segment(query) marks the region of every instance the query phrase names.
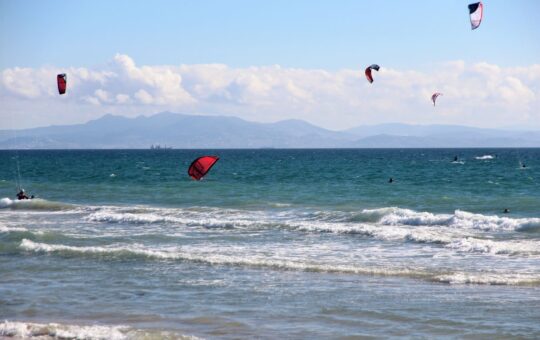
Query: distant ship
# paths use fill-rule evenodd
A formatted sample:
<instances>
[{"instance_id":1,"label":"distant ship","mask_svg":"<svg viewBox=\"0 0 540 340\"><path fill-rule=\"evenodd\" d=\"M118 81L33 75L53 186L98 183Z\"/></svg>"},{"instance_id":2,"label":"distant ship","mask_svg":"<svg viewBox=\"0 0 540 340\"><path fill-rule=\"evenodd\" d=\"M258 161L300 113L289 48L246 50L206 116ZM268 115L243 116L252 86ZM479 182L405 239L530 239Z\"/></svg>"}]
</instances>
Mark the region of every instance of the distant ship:
<instances>
[{"instance_id":1,"label":"distant ship","mask_svg":"<svg viewBox=\"0 0 540 340\"><path fill-rule=\"evenodd\" d=\"M164 145L166 146L162 146L158 144L154 145L153 143L150 148L152 150L165 150L172 149L172 147L168 146Z\"/></svg>"}]
</instances>

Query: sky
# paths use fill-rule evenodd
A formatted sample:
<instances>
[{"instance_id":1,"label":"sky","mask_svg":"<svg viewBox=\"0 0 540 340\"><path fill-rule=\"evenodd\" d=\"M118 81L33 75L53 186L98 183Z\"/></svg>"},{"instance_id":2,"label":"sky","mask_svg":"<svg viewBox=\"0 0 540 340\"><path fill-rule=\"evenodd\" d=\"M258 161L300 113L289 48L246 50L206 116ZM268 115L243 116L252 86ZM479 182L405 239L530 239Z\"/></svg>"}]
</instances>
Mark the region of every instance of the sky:
<instances>
[{"instance_id":1,"label":"sky","mask_svg":"<svg viewBox=\"0 0 540 340\"><path fill-rule=\"evenodd\" d=\"M0 0L0 129L82 123L109 113L131 117L166 111L191 114L236 116L250 121L271 122L287 119L301 119L329 129L345 129L360 125L395 122L415 124L455 124L483 127L540 129L540 0L484 0L484 18L479 28L471 31L467 6L471 1L448 0L444 1L265 1L101 1L58 1ZM56 91L56 73L68 74L68 92L60 97ZM363 69L374 62L381 66L372 85L366 81ZM434 108L430 99L433 92L443 92Z\"/></svg>"}]
</instances>

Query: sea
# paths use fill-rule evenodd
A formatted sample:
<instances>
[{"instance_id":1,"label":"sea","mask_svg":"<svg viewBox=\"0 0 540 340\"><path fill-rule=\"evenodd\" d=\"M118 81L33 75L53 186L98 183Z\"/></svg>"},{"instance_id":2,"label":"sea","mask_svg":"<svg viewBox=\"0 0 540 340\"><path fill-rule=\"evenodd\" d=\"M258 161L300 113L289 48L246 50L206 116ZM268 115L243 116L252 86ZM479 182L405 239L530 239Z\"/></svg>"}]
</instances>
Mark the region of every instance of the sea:
<instances>
[{"instance_id":1,"label":"sea","mask_svg":"<svg viewBox=\"0 0 540 340\"><path fill-rule=\"evenodd\" d=\"M0 150L0 338L75 339L339 339L408 337L413 338L540 339L540 149L276 149L210 150ZM201 182L188 177L187 166L198 156L215 155L221 158ZM36 199L15 201L19 185Z\"/></svg>"}]
</instances>

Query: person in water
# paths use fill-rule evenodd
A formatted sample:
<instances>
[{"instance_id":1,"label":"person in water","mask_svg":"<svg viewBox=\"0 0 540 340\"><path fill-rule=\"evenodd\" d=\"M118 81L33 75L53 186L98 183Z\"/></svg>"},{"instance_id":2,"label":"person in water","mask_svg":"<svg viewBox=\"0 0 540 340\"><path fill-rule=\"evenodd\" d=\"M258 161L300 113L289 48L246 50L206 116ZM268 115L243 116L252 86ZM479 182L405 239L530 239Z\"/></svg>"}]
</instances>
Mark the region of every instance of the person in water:
<instances>
[{"instance_id":1,"label":"person in water","mask_svg":"<svg viewBox=\"0 0 540 340\"><path fill-rule=\"evenodd\" d=\"M505 208L503 212L504 213L508 213L511 211L507 208Z\"/></svg>"},{"instance_id":2,"label":"person in water","mask_svg":"<svg viewBox=\"0 0 540 340\"><path fill-rule=\"evenodd\" d=\"M457 162L458 160L458 156L456 156L458 155L454 156L454 162Z\"/></svg>"},{"instance_id":3,"label":"person in water","mask_svg":"<svg viewBox=\"0 0 540 340\"><path fill-rule=\"evenodd\" d=\"M22 200L29 199L31 198L27 196L24 190L25 189L21 189L17 195L16 195L18 200Z\"/></svg>"},{"instance_id":4,"label":"person in water","mask_svg":"<svg viewBox=\"0 0 540 340\"><path fill-rule=\"evenodd\" d=\"M394 181L392 177L390 177L388 183L393 183L393 181Z\"/></svg>"}]
</instances>

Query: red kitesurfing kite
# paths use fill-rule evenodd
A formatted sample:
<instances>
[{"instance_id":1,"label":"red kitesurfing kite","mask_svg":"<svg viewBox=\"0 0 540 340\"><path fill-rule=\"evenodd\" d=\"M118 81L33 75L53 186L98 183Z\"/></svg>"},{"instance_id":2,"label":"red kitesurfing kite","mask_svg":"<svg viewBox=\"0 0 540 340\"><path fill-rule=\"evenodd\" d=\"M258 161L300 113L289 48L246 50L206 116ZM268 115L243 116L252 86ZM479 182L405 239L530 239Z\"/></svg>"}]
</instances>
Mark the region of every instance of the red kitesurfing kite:
<instances>
[{"instance_id":1,"label":"red kitesurfing kite","mask_svg":"<svg viewBox=\"0 0 540 340\"><path fill-rule=\"evenodd\" d=\"M367 79L370 83L373 83L374 80L372 76L372 72L371 70L373 69L377 71L379 71L380 68L379 65L375 64L373 64L371 65L365 69L365 75Z\"/></svg>"},{"instance_id":2,"label":"red kitesurfing kite","mask_svg":"<svg viewBox=\"0 0 540 340\"><path fill-rule=\"evenodd\" d=\"M431 98L434 106L435 106L436 100L439 96L443 95L444 94L440 93L437 92L433 94Z\"/></svg>"},{"instance_id":3,"label":"red kitesurfing kite","mask_svg":"<svg viewBox=\"0 0 540 340\"><path fill-rule=\"evenodd\" d=\"M57 77L58 90L60 95L65 94L67 85L67 75L64 73L60 74L58 74Z\"/></svg>"},{"instance_id":4,"label":"red kitesurfing kite","mask_svg":"<svg viewBox=\"0 0 540 340\"><path fill-rule=\"evenodd\" d=\"M212 167L220 158L216 156L203 156L194 160L191 164L188 170L189 176L196 180L201 180L209 171Z\"/></svg>"}]
</instances>

